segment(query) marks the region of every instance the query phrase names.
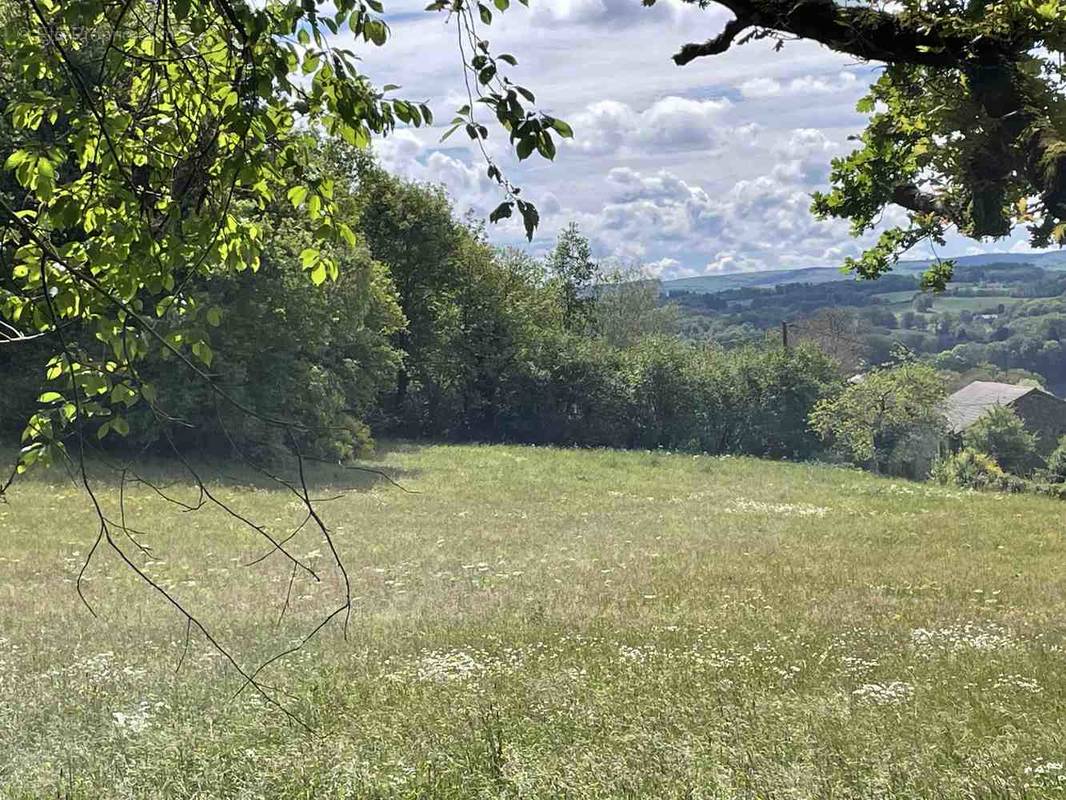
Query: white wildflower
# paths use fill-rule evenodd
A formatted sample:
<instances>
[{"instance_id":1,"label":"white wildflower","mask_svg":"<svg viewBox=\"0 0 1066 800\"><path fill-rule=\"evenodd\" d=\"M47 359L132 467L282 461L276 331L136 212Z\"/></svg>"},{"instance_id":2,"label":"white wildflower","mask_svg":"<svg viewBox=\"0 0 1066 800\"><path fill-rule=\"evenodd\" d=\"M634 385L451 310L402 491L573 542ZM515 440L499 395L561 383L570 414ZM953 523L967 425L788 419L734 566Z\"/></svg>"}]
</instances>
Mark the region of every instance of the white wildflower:
<instances>
[{"instance_id":1,"label":"white wildflower","mask_svg":"<svg viewBox=\"0 0 1066 800\"><path fill-rule=\"evenodd\" d=\"M913 688L910 684L900 681L893 681L886 683L878 683L864 684L852 692L853 696L863 701L878 705L891 705L903 703L913 695Z\"/></svg>"},{"instance_id":2,"label":"white wildflower","mask_svg":"<svg viewBox=\"0 0 1066 800\"><path fill-rule=\"evenodd\" d=\"M467 652L462 650L453 650L449 651L436 651L428 653L419 660L417 668L417 676L419 680L439 682L459 681L474 677L484 669L484 665Z\"/></svg>"},{"instance_id":3,"label":"white wildflower","mask_svg":"<svg viewBox=\"0 0 1066 800\"><path fill-rule=\"evenodd\" d=\"M152 703L147 700L143 700L130 712L112 712L112 717L115 725L126 733L137 734L142 732L148 727L153 711L157 711L166 707L164 703L160 702Z\"/></svg>"},{"instance_id":4,"label":"white wildflower","mask_svg":"<svg viewBox=\"0 0 1066 800\"><path fill-rule=\"evenodd\" d=\"M912 646L920 653L928 655L936 651L956 651L969 649L987 652L1004 649L1013 645L1015 641L1004 627L990 623L982 625L967 623L963 625L950 626L938 629L917 628L911 631Z\"/></svg>"},{"instance_id":5,"label":"white wildflower","mask_svg":"<svg viewBox=\"0 0 1066 800\"><path fill-rule=\"evenodd\" d=\"M1015 674L1003 674L996 678L992 686L993 690L1009 690L1014 689L1034 694L1038 694L1042 692L1042 688L1037 681L1031 678Z\"/></svg>"},{"instance_id":6,"label":"white wildflower","mask_svg":"<svg viewBox=\"0 0 1066 800\"><path fill-rule=\"evenodd\" d=\"M741 498L733 501L723 510L727 513L752 514L764 514L782 516L803 516L824 517L830 509L825 507L799 503L770 503Z\"/></svg>"}]
</instances>

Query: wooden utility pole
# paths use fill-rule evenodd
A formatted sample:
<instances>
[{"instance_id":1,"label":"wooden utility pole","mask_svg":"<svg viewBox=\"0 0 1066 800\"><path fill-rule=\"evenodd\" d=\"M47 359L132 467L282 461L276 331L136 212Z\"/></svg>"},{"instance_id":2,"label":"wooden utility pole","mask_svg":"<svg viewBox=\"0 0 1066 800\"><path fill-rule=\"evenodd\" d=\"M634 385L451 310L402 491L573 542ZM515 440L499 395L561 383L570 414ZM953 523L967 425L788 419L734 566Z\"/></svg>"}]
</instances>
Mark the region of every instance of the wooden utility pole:
<instances>
[{"instance_id":1,"label":"wooden utility pole","mask_svg":"<svg viewBox=\"0 0 1066 800\"><path fill-rule=\"evenodd\" d=\"M782 343L783 349L787 351L789 349L788 328L788 323L782 320L781 325Z\"/></svg>"}]
</instances>

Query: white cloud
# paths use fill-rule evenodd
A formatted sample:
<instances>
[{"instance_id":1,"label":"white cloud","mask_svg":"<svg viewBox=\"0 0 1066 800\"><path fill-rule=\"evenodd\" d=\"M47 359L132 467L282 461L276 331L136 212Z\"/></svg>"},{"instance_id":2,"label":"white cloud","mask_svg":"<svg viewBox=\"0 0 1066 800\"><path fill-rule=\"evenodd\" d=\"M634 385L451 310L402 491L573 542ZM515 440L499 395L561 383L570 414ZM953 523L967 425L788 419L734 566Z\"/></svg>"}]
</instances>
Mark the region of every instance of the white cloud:
<instances>
[{"instance_id":1,"label":"white cloud","mask_svg":"<svg viewBox=\"0 0 1066 800\"><path fill-rule=\"evenodd\" d=\"M572 118L575 135L573 146L582 152L592 154L614 153L627 148L635 150L640 149L663 148L678 150L715 147L729 130L721 122L722 114L733 105L728 99L697 100L675 96L667 96L655 102L640 112L626 104L615 100L604 100L593 104Z\"/></svg>"},{"instance_id":2,"label":"white cloud","mask_svg":"<svg viewBox=\"0 0 1066 800\"><path fill-rule=\"evenodd\" d=\"M534 0L528 9L515 2L484 31L495 52L512 52L520 60L510 77L534 91L543 109L572 123L576 138L560 149L553 164L534 156L520 163L508 150L505 133L493 127L488 150L504 171L540 209L543 222L530 251L544 253L561 225L575 219L592 238L597 257L625 264L639 259L660 275L673 277L693 272L836 264L859 248L840 221L818 222L809 214L810 191L825 187L830 159L851 149L847 136L861 131L865 119L854 111L855 100L876 72L810 43L789 42L780 54L767 42L755 42L679 69L669 59L682 43L712 36L731 15L715 3L706 9L678 0L661 0L647 9L637 0ZM425 0L401 0L388 4L394 38L383 48L353 45L375 82L401 84L400 96L430 101L439 120L446 122L465 95L453 27L444 23L444 15L420 13ZM459 134L440 144L440 127L430 131L401 131L375 147L386 167L413 178L445 183L461 212L471 207L484 215L501 200L498 189L486 178L483 157ZM487 228L494 242L526 246L519 225L510 223Z\"/></svg>"},{"instance_id":3,"label":"white cloud","mask_svg":"<svg viewBox=\"0 0 1066 800\"><path fill-rule=\"evenodd\" d=\"M741 83L738 88L744 98L757 99L774 98L791 95L807 95L832 94L852 91L860 87L859 78L852 72L844 71L832 76L803 75L784 81L764 76L756 77Z\"/></svg>"}]
</instances>

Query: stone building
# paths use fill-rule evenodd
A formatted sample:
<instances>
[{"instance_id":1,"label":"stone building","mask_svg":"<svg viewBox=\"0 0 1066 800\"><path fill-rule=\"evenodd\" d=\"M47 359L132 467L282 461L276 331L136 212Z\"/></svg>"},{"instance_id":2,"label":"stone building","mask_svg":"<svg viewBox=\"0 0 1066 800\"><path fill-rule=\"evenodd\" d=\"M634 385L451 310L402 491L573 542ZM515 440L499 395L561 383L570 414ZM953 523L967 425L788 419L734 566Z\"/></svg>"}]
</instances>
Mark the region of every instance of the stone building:
<instances>
[{"instance_id":1,"label":"stone building","mask_svg":"<svg viewBox=\"0 0 1066 800\"><path fill-rule=\"evenodd\" d=\"M1028 430L1037 435L1037 450L1044 457L1056 447L1060 437L1066 434L1066 402L1036 386L1015 385L988 381L974 381L948 397L945 409L949 430L956 445L965 431L988 411L996 406L1010 407L1022 421Z\"/></svg>"}]
</instances>

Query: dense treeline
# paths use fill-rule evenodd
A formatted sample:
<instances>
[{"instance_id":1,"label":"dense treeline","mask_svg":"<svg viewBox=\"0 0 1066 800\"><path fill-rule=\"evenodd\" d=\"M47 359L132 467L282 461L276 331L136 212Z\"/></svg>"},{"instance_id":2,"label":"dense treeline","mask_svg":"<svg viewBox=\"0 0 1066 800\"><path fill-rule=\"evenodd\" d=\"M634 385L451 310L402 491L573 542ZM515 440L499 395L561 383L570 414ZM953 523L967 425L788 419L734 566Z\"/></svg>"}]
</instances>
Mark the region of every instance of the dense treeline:
<instances>
[{"instance_id":1,"label":"dense treeline","mask_svg":"<svg viewBox=\"0 0 1066 800\"><path fill-rule=\"evenodd\" d=\"M544 261L489 245L479 223L457 218L443 189L399 180L362 155L330 145L321 151L320 169L333 178L336 204L359 235L359 247L331 253L341 262L340 279L317 285L308 280L301 258L310 236L280 207L267 210L265 251L259 270L195 277L199 305L183 314L183 324L196 320L210 345L210 369L221 392L194 377L180 361L147 362L136 378L151 387L152 403L138 405L91 433L105 446L267 456L295 448L328 459L345 459L365 452L375 436L672 449L792 457L809 457L821 446L805 420L816 402L840 389L838 364L814 347L783 348L758 342L734 348L678 340L675 308L660 305L657 285L628 275L602 276L576 226L564 230L554 251ZM33 347L3 351L3 427L12 435L34 404L44 367ZM300 423L298 436L271 422L282 418Z\"/></svg>"}]
</instances>

